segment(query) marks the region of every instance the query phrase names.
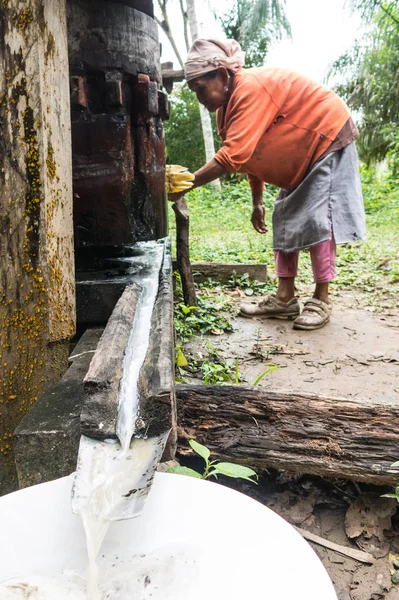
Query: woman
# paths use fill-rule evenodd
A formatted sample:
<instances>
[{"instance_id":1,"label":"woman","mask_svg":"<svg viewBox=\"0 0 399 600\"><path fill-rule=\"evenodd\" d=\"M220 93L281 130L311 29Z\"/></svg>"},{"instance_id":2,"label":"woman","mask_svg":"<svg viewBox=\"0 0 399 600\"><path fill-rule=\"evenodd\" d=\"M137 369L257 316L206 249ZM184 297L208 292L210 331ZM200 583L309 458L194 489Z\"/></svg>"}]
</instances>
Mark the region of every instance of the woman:
<instances>
[{"instance_id":1,"label":"woman","mask_svg":"<svg viewBox=\"0 0 399 600\"><path fill-rule=\"evenodd\" d=\"M185 67L185 75L189 86L196 94L199 101L211 112L217 111L217 126L224 144L213 159L195 173L194 188L203 185L229 172L247 173L253 201L251 222L257 233L267 233L263 200L264 181L282 188L276 199L273 215L273 243L278 284L277 293L265 297L257 304L241 304L241 314L248 317L260 316L294 320L293 328L309 330L321 328L329 321L332 307L328 292L330 283L335 277L335 244L357 241L365 238L365 221L355 142L358 133L345 103L333 92L305 77L290 70L264 67L243 69L245 55L236 41L197 40L190 50ZM301 315L295 288L299 250L309 247L315 284L313 297L305 302ZM176 201L178 195L170 195L169 200Z\"/></svg>"}]
</instances>

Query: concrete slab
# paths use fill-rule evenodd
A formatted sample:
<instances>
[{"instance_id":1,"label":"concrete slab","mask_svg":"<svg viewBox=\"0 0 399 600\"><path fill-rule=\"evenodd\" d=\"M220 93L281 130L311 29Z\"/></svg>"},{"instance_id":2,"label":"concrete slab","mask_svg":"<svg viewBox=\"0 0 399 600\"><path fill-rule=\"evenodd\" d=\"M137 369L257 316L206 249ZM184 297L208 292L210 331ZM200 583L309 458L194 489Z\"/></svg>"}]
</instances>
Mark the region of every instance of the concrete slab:
<instances>
[{"instance_id":1,"label":"concrete slab","mask_svg":"<svg viewBox=\"0 0 399 600\"><path fill-rule=\"evenodd\" d=\"M96 347L104 329L87 329L75 347L70 358L71 365L62 380L45 393L24 418L14 432L14 450L19 483L20 488L26 487L68 475L75 470L80 436L80 413L84 398L83 379L88 369Z\"/></svg>"}]
</instances>

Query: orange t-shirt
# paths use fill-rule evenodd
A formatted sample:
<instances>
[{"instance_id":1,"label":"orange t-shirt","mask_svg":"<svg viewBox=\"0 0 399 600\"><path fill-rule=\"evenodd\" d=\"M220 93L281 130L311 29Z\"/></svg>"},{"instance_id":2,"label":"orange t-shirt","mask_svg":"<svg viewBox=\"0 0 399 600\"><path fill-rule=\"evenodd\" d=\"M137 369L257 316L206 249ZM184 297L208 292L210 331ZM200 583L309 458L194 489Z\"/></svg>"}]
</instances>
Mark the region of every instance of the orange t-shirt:
<instances>
[{"instance_id":1,"label":"orange t-shirt","mask_svg":"<svg viewBox=\"0 0 399 600\"><path fill-rule=\"evenodd\" d=\"M286 69L261 67L237 71L234 77L232 91L228 104L217 111L217 122L219 134L223 141L223 145L214 158L229 172L247 173L252 192L263 191L264 181L282 188L292 189L297 187L313 164L332 143L351 115L345 103L332 91L304 76Z\"/></svg>"}]
</instances>

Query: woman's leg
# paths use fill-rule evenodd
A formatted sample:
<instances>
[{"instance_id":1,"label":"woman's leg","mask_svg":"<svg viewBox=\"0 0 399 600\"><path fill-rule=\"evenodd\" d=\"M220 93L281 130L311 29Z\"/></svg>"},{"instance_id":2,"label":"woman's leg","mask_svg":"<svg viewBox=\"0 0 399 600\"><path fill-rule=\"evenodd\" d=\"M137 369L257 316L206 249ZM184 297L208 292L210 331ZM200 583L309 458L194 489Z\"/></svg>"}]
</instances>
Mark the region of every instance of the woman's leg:
<instances>
[{"instance_id":1,"label":"woman's leg","mask_svg":"<svg viewBox=\"0 0 399 600\"><path fill-rule=\"evenodd\" d=\"M315 288L313 298L306 301L303 308L301 315L295 319L293 326L295 329L310 330L319 329L329 322L332 309L332 304L328 296L328 290L330 281L334 279L335 275L336 243L333 237L332 239L317 245L310 248L311 260L315 284Z\"/></svg>"},{"instance_id":2,"label":"woman's leg","mask_svg":"<svg viewBox=\"0 0 399 600\"><path fill-rule=\"evenodd\" d=\"M310 248L311 261L315 285L313 297L327 303L329 302L328 290L330 281L334 280L336 273L335 267L336 261L336 244L333 236L332 239L316 245Z\"/></svg>"},{"instance_id":3,"label":"woman's leg","mask_svg":"<svg viewBox=\"0 0 399 600\"><path fill-rule=\"evenodd\" d=\"M274 254L275 267L278 278L278 287L276 296L279 301L285 303L295 297L295 278L297 274L299 251L296 251L288 253L281 251L275 251Z\"/></svg>"}]
</instances>

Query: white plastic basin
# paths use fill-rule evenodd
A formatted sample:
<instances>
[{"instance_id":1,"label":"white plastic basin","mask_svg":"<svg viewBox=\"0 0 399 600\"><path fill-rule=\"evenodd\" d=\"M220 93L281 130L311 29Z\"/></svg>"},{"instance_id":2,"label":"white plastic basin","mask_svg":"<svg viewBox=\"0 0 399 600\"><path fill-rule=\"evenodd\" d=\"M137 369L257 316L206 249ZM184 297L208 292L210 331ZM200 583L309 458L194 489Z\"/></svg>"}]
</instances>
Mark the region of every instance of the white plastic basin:
<instances>
[{"instance_id":1,"label":"white plastic basin","mask_svg":"<svg viewBox=\"0 0 399 600\"><path fill-rule=\"evenodd\" d=\"M136 519L112 523L98 558L101 596L105 600L312 600L337 600L332 584L321 562L311 548L292 527L276 514L251 498L214 483L176 475L157 473L142 515ZM72 476L28 488L0 498L0 600L34 600L85 600L85 582L87 562L84 532L79 518L71 512L71 494Z\"/></svg>"}]
</instances>

